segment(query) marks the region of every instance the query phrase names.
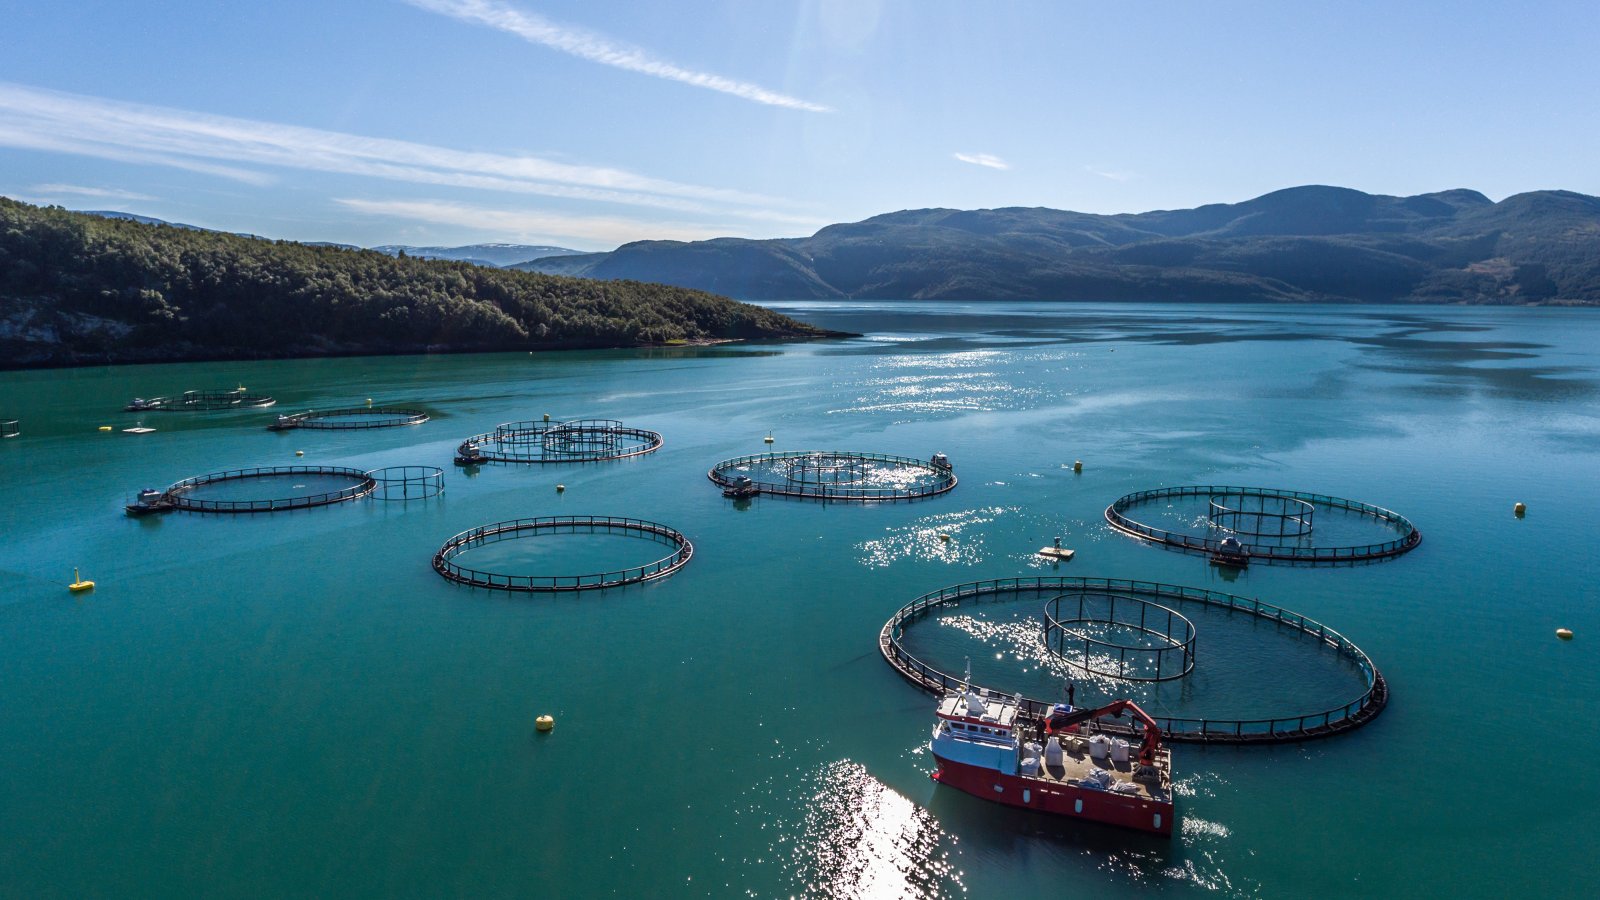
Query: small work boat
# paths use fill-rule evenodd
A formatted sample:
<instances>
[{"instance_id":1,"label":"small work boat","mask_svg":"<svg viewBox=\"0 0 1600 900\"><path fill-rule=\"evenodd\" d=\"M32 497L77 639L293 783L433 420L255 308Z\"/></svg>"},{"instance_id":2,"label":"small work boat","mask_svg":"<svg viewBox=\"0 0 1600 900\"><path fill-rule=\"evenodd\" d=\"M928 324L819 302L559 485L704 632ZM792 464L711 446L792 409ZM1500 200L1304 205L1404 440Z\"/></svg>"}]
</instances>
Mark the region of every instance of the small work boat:
<instances>
[{"instance_id":1,"label":"small work boat","mask_svg":"<svg viewBox=\"0 0 1600 900\"><path fill-rule=\"evenodd\" d=\"M930 776L938 783L990 801L1060 816L1135 829L1170 838L1175 822L1170 750L1163 745L1161 731L1152 718L1126 698L1095 709L1078 709L1059 703L1047 713L1034 713L1020 698L999 696L971 688L969 683L941 698L929 748L939 768ZM1098 719L1130 714L1143 725L1143 740L1135 752L1124 738L1096 732Z\"/></svg>"},{"instance_id":2,"label":"small work boat","mask_svg":"<svg viewBox=\"0 0 1600 900\"><path fill-rule=\"evenodd\" d=\"M172 510L176 507L167 497L163 491L152 489L145 489L140 491L135 502L124 506L128 516L138 517Z\"/></svg>"},{"instance_id":3,"label":"small work boat","mask_svg":"<svg viewBox=\"0 0 1600 900\"><path fill-rule=\"evenodd\" d=\"M461 445L458 449L458 453L454 459L454 464L458 466L472 466L481 464L487 461L478 445L474 443L468 442Z\"/></svg>"},{"instance_id":4,"label":"small work boat","mask_svg":"<svg viewBox=\"0 0 1600 900\"><path fill-rule=\"evenodd\" d=\"M731 484L725 487L722 493L724 497L736 499L745 499L753 497L759 494L760 490L750 477L741 475L733 478Z\"/></svg>"},{"instance_id":5,"label":"small work boat","mask_svg":"<svg viewBox=\"0 0 1600 900\"><path fill-rule=\"evenodd\" d=\"M1222 539L1216 550L1211 553L1209 560L1212 565L1236 568L1246 568L1249 564L1249 553L1241 542L1236 537L1230 536Z\"/></svg>"}]
</instances>

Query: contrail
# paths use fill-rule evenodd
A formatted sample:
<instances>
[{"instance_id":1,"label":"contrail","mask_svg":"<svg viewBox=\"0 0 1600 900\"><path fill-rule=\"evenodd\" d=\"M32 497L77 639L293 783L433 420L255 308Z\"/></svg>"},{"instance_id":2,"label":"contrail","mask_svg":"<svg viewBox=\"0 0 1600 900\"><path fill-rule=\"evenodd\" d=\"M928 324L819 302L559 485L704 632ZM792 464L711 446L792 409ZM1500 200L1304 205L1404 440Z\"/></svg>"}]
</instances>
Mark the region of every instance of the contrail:
<instances>
[{"instance_id":1,"label":"contrail","mask_svg":"<svg viewBox=\"0 0 1600 900\"><path fill-rule=\"evenodd\" d=\"M710 73L691 70L654 57L642 49L616 43L597 33L557 23L531 12L523 11L497 0L404 0L412 6L470 23L485 25L589 61L728 94L762 104L813 112L832 112L829 107L773 91L752 83L739 81Z\"/></svg>"}]
</instances>

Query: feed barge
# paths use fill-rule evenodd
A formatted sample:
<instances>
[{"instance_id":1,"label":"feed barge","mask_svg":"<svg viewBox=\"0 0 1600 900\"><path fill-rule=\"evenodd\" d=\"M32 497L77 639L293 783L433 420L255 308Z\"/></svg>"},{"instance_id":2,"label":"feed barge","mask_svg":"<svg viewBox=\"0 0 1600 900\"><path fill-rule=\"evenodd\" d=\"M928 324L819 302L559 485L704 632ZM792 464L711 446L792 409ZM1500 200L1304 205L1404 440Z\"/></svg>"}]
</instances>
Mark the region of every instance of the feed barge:
<instances>
[{"instance_id":1,"label":"feed barge","mask_svg":"<svg viewBox=\"0 0 1600 900\"><path fill-rule=\"evenodd\" d=\"M1050 814L1128 828L1171 837L1175 819L1170 750L1162 744L1160 727L1132 701L1123 699L1089 710L1058 703L1046 716L1023 711L1021 698L985 695L965 686L942 697L929 749L939 766L931 777L938 783L991 801ZM1131 714L1145 729L1140 747L1131 752L1127 741L1094 731L1098 719Z\"/></svg>"}]
</instances>

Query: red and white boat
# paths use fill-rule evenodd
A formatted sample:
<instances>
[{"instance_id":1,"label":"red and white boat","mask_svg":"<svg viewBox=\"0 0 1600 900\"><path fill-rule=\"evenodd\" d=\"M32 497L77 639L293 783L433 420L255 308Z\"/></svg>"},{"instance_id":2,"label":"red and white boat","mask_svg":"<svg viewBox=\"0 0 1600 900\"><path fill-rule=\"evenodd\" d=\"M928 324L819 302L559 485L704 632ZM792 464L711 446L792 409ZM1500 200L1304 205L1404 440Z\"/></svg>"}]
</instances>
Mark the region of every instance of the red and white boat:
<instances>
[{"instance_id":1,"label":"red and white boat","mask_svg":"<svg viewBox=\"0 0 1600 900\"><path fill-rule=\"evenodd\" d=\"M1022 710L1020 697L998 696L966 687L941 698L930 748L939 768L931 776L936 782L988 800L1047 813L1130 828L1171 837L1175 816L1171 780L1170 751L1162 745L1160 727L1132 701L1122 699L1096 709L1076 709L1061 703L1044 716ZM1130 713L1144 725L1143 741L1133 753L1126 740L1095 731L1098 719Z\"/></svg>"}]
</instances>

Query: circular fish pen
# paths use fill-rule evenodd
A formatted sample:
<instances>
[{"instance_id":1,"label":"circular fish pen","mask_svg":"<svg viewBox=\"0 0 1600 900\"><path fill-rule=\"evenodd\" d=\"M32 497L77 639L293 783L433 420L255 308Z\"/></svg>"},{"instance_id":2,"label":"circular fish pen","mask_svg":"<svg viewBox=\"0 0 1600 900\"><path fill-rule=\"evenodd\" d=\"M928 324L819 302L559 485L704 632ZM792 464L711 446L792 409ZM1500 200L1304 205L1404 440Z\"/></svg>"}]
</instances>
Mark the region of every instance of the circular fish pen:
<instances>
[{"instance_id":1,"label":"circular fish pen","mask_svg":"<svg viewBox=\"0 0 1600 900\"><path fill-rule=\"evenodd\" d=\"M1087 673L1128 681L1158 682L1185 677L1194 669L1195 625L1179 611L1132 594L1115 593L1085 586L1078 590L1055 596L1045 603L1043 641L1045 649Z\"/></svg>"},{"instance_id":2,"label":"circular fish pen","mask_svg":"<svg viewBox=\"0 0 1600 900\"><path fill-rule=\"evenodd\" d=\"M1112 528L1130 536L1186 551L1247 560L1284 563L1327 564L1378 560L1397 556L1417 547L1422 535L1410 520L1391 510L1353 500L1305 492L1265 488L1199 485L1139 491L1122 496L1105 509L1105 519Z\"/></svg>"},{"instance_id":3,"label":"circular fish pen","mask_svg":"<svg viewBox=\"0 0 1600 900\"><path fill-rule=\"evenodd\" d=\"M245 513L274 512L328 505L366 496L374 491L378 484L373 475L361 469L333 466L280 466L238 469L187 478L172 485L160 497L168 509L210 513Z\"/></svg>"},{"instance_id":4,"label":"circular fish pen","mask_svg":"<svg viewBox=\"0 0 1600 900\"><path fill-rule=\"evenodd\" d=\"M527 421L500 424L494 431L470 437L458 447L456 465L472 465L488 462L539 464L593 462L628 458L653 452L663 446L663 438L658 432L629 427L617 420L585 419L558 423L543 421Z\"/></svg>"},{"instance_id":5,"label":"circular fish pen","mask_svg":"<svg viewBox=\"0 0 1600 900\"><path fill-rule=\"evenodd\" d=\"M942 694L969 683L962 674L927 663L907 646L909 633L916 622L965 607L1094 594L1134 598L1164 607L1190 605L1222 617L1221 622L1244 615L1244 625L1266 626L1272 634L1286 635L1353 670L1365 689L1342 703L1267 717L1231 718L1175 716L1152 715L1169 741L1195 743L1264 744L1296 742L1348 732L1369 722L1383 711L1389 696L1386 680L1364 652L1336 631L1296 613L1256 600L1198 588L1120 579L1044 576L970 582L925 594L900 608L880 629L879 646L884 659L903 677L929 693ZM1025 711L1038 715L1048 715L1056 700L1026 698L1011 688L971 685L992 695L1018 696ZM1257 677L1254 658L1239 661L1247 677ZM1120 683L1109 688L1121 696L1134 686ZM1257 639L1259 629L1248 629L1247 634ZM1040 636L1036 625L1031 630L1036 642ZM1142 688L1152 691L1160 685L1146 684Z\"/></svg>"},{"instance_id":6,"label":"circular fish pen","mask_svg":"<svg viewBox=\"0 0 1600 900\"><path fill-rule=\"evenodd\" d=\"M380 468L366 473L375 482L371 495L376 499L387 501L402 501L428 499L439 496L444 490L443 471L438 467L409 465Z\"/></svg>"},{"instance_id":7,"label":"circular fish pen","mask_svg":"<svg viewBox=\"0 0 1600 900\"><path fill-rule=\"evenodd\" d=\"M866 501L910 500L944 494L958 483L949 462L939 454L931 461L887 454L846 451L793 451L764 453L737 457L717 463L708 473L710 481L728 490L739 490L744 497L759 493L827 500Z\"/></svg>"},{"instance_id":8,"label":"circular fish pen","mask_svg":"<svg viewBox=\"0 0 1600 900\"><path fill-rule=\"evenodd\" d=\"M135 398L124 409L137 412L158 411L199 412L249 408L256 409L271 407L277 402L270 396L249 394L242 388L234 389L186 391L176 397Z\"/></svg>"},{"instance_id":9,"label":"circular fish pen","mask_svg":"<svg viewBox=\"0 0 1600 900\"><path fill-rule=\"evenodd\" d=\"M322 411L313 410L302 413L279 415L274 423L266 427L270 430L308 429L313 430L357 430L418 425L428 421L431 417L425 411L413 409L380 407L360 407Z\"/></svg>"},{"instance_id":10,"label":"circular fish pen","mask_svg":"<svg viewBox=\"0 0 1600 900\"><path fill-rule=\"evenodd\" d=\"M440 575L453 582L497 590L524 592L554 592L605 589L657 579L671 574L687 563L693 555L693 544L681 533L663 524L639 519L602 516L550 516L515 519L479 526L453 536L433 555L432 566ZM457 559L467 552L503 541L532 539L553 534L618 535L639 538L666 545L671 552L643 565L584 574L524 574L481 570L460 564Z\"/></svg>"}]
</instances>

